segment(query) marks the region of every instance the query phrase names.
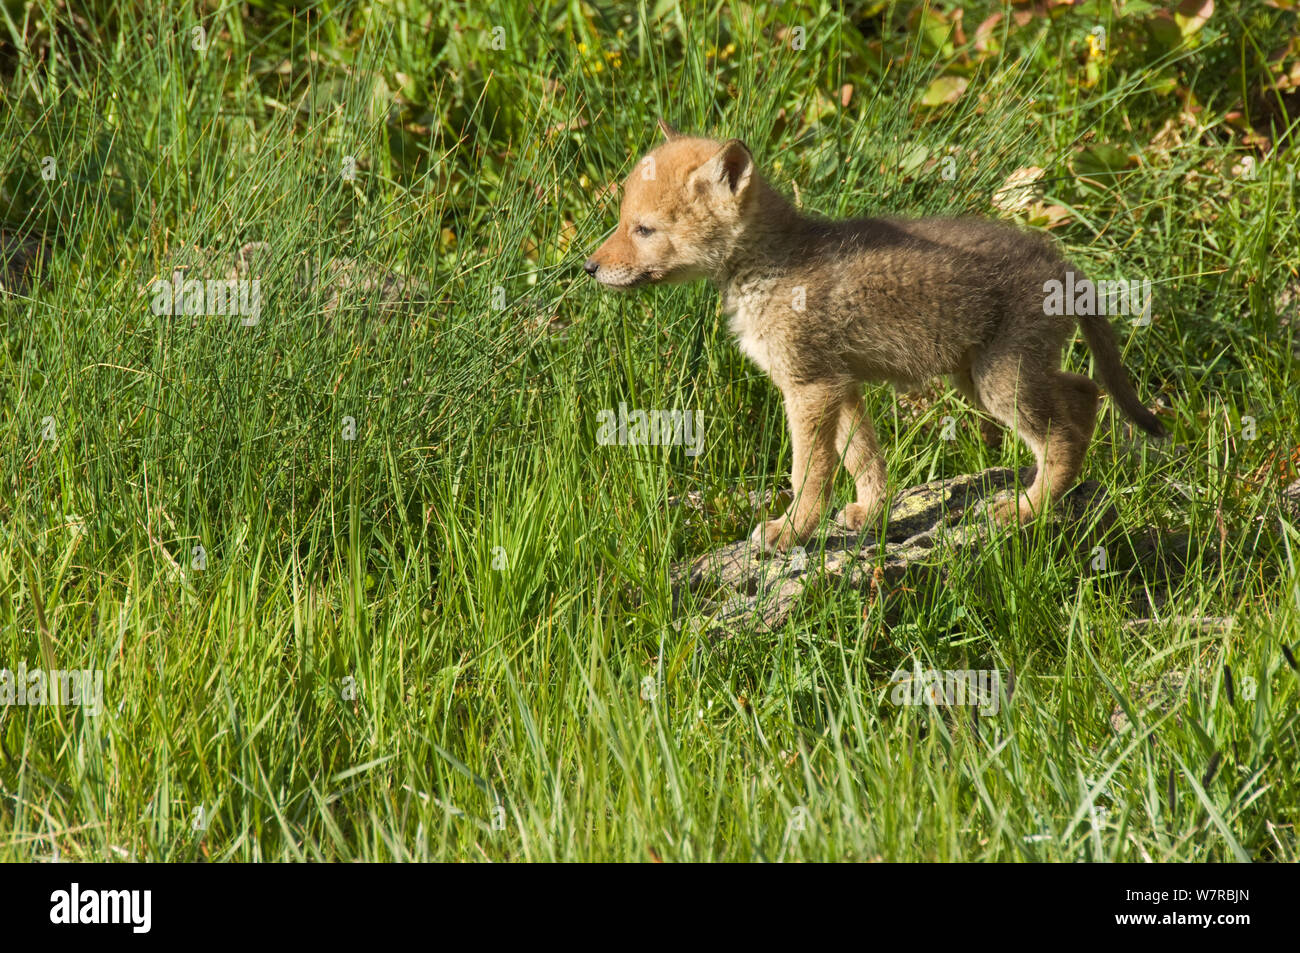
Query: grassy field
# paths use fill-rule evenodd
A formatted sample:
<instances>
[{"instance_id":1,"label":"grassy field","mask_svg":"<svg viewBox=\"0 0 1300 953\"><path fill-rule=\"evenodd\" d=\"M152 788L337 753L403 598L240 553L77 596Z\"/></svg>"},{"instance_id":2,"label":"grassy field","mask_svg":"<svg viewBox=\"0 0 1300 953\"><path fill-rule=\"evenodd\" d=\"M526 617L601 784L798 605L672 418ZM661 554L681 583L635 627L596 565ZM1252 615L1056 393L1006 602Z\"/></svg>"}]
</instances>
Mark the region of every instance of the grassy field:
<instances>
[{"instance_id":1,"label":"grassy field","mask_svg":"<svg viewBox=\"0 0 1300 953\"><path fill-rule=\"evenodd\" d=\"M0 1L0 282L0 669L102 671L103 706L0 705L0 860L1298 860L1300 800L1300 507L1285 496L1300 460L1300 236L1293 152L1300 50L1291 4L1001 3L522 3L195 3L164 13L151 3ZM1139 391L1174 432L1160 445L1136 439L1106 401L1086 470L1116 501L1115 553L1152 528L1182 540L1182 569L1113 569L1045 524L1001 536L943 586L821 593L778 629L705 637L673 615L669 567L745 535L758 519L745 496L787 481L789 452L779 394L730 340L715 292L702 283L617 296L599 291L579 266L616 220L618 184L656 139L660 114L687 131L744 138L775 185L824 215L973 213L1047 229L1094 278L1152 280L1151 322L1114 321ZM866 389L896 487L1030 459L1020 446L989 450L963 400L939 382L920 396ZM260 311L250 316L153 313L155 277L239 275L240 249L259 257ZM996 714L890 703L893 671L996 669L1015 689ZM703 411L704 450L600 445L597 414L620 406ZM719 504L694 521L669 500L696 491ZM1089 353L1076 340L1066 363L1086 373Z\"/></svg>"}]
</instances>

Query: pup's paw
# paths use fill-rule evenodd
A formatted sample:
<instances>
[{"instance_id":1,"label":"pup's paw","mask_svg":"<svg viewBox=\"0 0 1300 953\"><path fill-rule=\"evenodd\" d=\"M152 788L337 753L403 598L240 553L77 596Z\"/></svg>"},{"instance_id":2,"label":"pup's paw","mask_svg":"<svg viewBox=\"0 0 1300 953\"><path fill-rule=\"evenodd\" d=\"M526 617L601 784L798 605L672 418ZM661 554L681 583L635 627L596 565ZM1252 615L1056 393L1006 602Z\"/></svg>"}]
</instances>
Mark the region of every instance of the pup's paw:
<instances>
[{"instance_id":1,"label":"pup's paw","mask_svg":"<svg viewBox=\"0 0 1300 953\"><path fill-rule=\"evenodd\" d=\"M750 538L751 545L760 552L767 552L786 551L798 541L789 522L783 519L778 519L759 524L752 532Z\"/></svg>"},{"instance_id":2,"label":"pup's paw","mask_svg":"<svg viewBox=\"0 0 1300 953\"><path fill-rule=\"evenodd\" d=\"M1005 500L993 507L991 514L994 521L1000 525L1016 525L1033 521L1035 517L1035 511L1027 498L1023 495Z\"/></svg>"},{"instance_id":3,"label":"pup's paw","mask_svg":"<svg viewBox=\"0 0 1300 953\"><path fill-rule=\"evenodd\" d=\"M856 502L848 504L844 511L844 517L847 527L851 532L858 533L878 516L881 508L879 501L872 503L864 503Z\"/></svg>"}]
</instances>

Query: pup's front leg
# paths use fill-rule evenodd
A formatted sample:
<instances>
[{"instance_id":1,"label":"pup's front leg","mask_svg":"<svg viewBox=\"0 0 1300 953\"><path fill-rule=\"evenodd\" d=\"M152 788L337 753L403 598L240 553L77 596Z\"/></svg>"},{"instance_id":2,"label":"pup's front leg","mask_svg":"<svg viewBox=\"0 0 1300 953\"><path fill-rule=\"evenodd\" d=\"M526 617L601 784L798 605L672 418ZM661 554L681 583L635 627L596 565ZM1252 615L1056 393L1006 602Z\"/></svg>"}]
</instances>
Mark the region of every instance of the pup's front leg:
<instances>
[{"instance_id":1,"label":"pup's front leg","mask_svg":"<svg viewBox=\"0 0 1300 953\"><path fill-rule=\"evenodd\" d=\"M785 550L809 537L819 524L830 496L837 458L835 440L842 394L819 387L797 387L792 385L784 389L784 399L793 450L792 482L795 498L786 514L781 518L760 524L751 535L751 543L760 550Z\"/></svg>"}]
</instances>

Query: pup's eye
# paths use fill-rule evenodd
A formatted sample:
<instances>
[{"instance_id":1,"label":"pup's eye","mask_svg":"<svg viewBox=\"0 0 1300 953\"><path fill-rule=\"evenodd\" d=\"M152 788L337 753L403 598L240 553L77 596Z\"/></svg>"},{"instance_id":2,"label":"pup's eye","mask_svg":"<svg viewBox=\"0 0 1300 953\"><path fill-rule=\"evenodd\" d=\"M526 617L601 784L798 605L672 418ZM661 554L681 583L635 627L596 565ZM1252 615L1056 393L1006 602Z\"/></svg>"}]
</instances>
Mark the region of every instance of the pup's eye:
<instances>
[{"instance_id":1,"label":"pup's eye","mask_svg":"<svg viewBox=\"0 0 1300 953\"><path fill-rule=\"evenodd\" d=\"M640 237L647 237L654 233L655 230L644 225L637 225L633 230L634 234Z\"/></svg>"}]
</instances>

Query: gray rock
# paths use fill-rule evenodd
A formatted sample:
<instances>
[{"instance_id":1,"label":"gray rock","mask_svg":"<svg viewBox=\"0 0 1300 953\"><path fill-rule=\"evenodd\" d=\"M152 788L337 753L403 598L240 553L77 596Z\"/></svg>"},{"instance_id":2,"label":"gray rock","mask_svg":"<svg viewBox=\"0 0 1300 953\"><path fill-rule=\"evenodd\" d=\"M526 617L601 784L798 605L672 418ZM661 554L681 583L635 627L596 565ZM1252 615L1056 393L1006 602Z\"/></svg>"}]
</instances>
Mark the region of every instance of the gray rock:
<instances>
[{"instance_id":1,"label":"gray rock","mask_svg":"<svg viewBox=\"0 0 1300 953\"><path fill-rule=\"evenodd\" d=\"M994 526L986 513L990 503L1007 497L1015 484L1015 472L1002 467L905 488L895 494L882 535L878 526L856 534L847 530L842 513L836 514L823 544L817 539L784 555L762 556L745 539L673 566L671 577L675 615L690 629L725 635L739 629L770 630L785 621L807 591L824 586L842 586L869 593L875 588L941 583L960 554L981 549L993 534L1006 531ZM1056 524L1084 531L1058 534L1064 542L1086 559L1096 537L1114 521L1114 513L1100 484L1088 480L1064 495L1051 516ZM1022 487L1032 480L1032 469L1020 474Z\"/></svg>"}]
</instances>

